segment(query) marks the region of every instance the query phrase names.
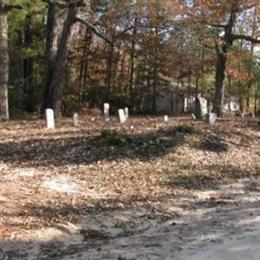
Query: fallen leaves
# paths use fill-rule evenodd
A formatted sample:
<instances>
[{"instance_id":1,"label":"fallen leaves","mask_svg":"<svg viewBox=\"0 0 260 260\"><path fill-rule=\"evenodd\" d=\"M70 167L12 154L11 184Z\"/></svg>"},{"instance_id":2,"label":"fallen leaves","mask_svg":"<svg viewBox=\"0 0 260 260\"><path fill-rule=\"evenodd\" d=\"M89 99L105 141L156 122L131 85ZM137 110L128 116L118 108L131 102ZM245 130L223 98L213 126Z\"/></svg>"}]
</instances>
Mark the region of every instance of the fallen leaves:
<instances>
[{"instance_id":1,"label":"fallen leaves","mask_svg":"<svg viewBox=\"0 0 260 260\"><path fill-rule=\"evenodd\" d=\"M0 235L4 231L5 236L0 236L2 240L7 240L15 232L21 235L26 231L39 229L63 221L77 223L86 215L96 216L101 213L138 208L146 208L155 219L152 223L145 214L143 226L148 227L175 215L174 206L178 198L193 198L194 192L232 182L240 178L249 177L258 178L260 174L259 164L260 160L259 148L260 138L259 131L246 126L244 122L228 121L219 123L215 126L193 121L188 118L170 119L168 123L163 125L158 129L153 126L162 119L154 117L145 117L130 118L129 123L122 125L113 119L107 124L100 119L96 119L93 123L89 117L83 117L81 121L81 126L77 128L73 127L72 121L68 119L58 122L58 128L52 131L46 131L41 120L24 122L16 121L2 124L0 128L0 173L2 182L0 184L0 204L1 218ZM136 224L126 222L125 229L133 231L138 228L139 223L136 219ZM87 230L87 237L99 236ZM219 202L219 197L208 202ZM128 126L133 126L130 132ZM186 202L185 207L189 207ZM135 228L130 229L131 225Z\"/></svg>"}]
</instances>

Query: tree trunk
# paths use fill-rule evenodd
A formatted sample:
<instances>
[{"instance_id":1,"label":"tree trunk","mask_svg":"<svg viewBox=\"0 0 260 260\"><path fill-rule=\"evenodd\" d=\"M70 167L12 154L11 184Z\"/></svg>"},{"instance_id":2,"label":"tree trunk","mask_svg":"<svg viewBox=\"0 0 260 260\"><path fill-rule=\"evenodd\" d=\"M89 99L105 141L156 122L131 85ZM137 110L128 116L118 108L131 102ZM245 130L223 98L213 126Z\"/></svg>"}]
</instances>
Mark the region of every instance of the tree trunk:
<instances>
[{"instance_id":1,"label":"tree trunk","mask_svg":"<svg viewBox=\"0 0 260 260\"><path fill-rule=\"evenodd\" d=\"M223 48L219 51L217 51L217 61L216 66L215 85L215 89L214 106L213 110L218 116L222 116L223 112L224 100L224 92L225 88L224 86L225 74L227 59L227 52L225 48Z\"/></svg>"},{"instance_id":2,"label":"tree trunk","mask_svg":"<svg viewBox=\"0 0 260 260\"><path fill-rule=\"evenodd\" d=\"M248 81L248 85L247 102L247 112L254 112L252 113L255 114L255 109L252 111L251 110L250 104L251 98L251 93L253 85L253 68L251 64L249 72L250 76L250 80ZM252 28L251 37L254 38L257 30L257 9L258 8L254 7L254 11ZM255 46L253 42L251 42L251 46L250 51L251 58L253 61L254 57L254 46Z\"/></svg>"},{"instance_id":3,"label":"tree trunk","mask_svg":"<svg viewBox=\"0 0 260 260\"><path fill-rule=\"evenodd\" d=\"M152 105L153 113L156 113L157 111L156 103L157 95L157 64L155 64L153 70L153 79L152 94Z\"/></svg>"},{"instance_id":4,"label":"tree trunk","mask_svg":"<svg viewBox=\"0 0 260 260\"><path fill-rule=\"evenodd\" d=\"M254 114L257 115L257 104L258 98L257 91L258 87L257 89L258 83L255 83L254 94Z\"/></svg>"},{"instance_id":5,"label":"tree trunk","mask_svg":"<svg viewBox=\"0 0 260 260\"><path fill-rule=\"evenodd\" d=\"M135 40L136 36L136 28L135 23L136 25L136 20L135 18L134 24L132 40L131 45L130 62L131 63L130 70L130 80L129 84L130 96L132 96L134 80L134 76L135 60L135 52L136 38Z\"/></svg>"},{"instance_id":6,"label":"tree trunk","mask_svg":"<svg viewBox=\"0 0 260 260\"><path fill-rule=\"evenodd\" d=\"M112 70L113 68L114 51L114 45L110 44L109 47L107 61L107 92L108 100L109 100L112 90L112 85L111 87L113 74Z\"/></svg>"},{"instance_id":7,"label":"tree trunk","mask_svg":"<svg viewBox=\"0 0 260 260\"><path fill-rule=\"evenodd\" d=\"M34 112L34 95L33 76L33 60L30 58L26 59L24 59L23 64L23 81L24 79L23 86L23 96L24 94L23 103L24 104L23 106L25 111L30 112Z\"/></svg>"},{"instance_id":8,"label":"tree trunk","mask_svg":"<svg viewBox=\"0 0 260 260\"><path fill-rule=\"evenodd\" d=\"M224 84L226 67L227 63L228 53L230 49L233 44L233 30L236 22L237 16L238 1L233 1L235 2L232 2L230 13L230 17L228 22L225 27L225 33L223 39L217 39L220 41L216 44L217 60L216 64L215 87L215 95L213 105L213 112L215 112L218 116L222 116L223 114L225 88Z\"/></svg>"},{"instance_id":9,"label":"tree trunk","mask_svg":"<svg viewBox=\"0 0 260 260\"><path fill-rule=\"evenodd\" d=\"M82 60L80 65L79 80L79 101L80 103L84 102L85 93L85 89L86 81L88 70L88 57L90 49L90 46L92 38L92 32L88 27L85 32L84 43L83 47L83 51Z\"/></svg>"},{"instance_id":10,"label":"tree trunk","mask_svg":"<svg viewBox=\"0 0 260 260\"><path fill-rule=\"evenodd\" d=\"M4 4L0 4L0 120L9 120L8 94L9 66L8 44L8 30L7 13Z\"/></svg>"},{"instance_id":11,"label":"tree trunk","mask_svg":"<svg viewBox=\"0 0 260 260\"><path fill-rule=\"evenodd\" d=\"M58 44L58 19L59 9L57 5L50 3L49 2L48 11L47 21L46 32L46 49L45 53L46 59L46 67L45 76L44 91L43 95L42 114L43 114L45 109L48 108L52 107L51 92L50 86L52 79L52 74L54 69L55 59L57 54Z\"/></svg>"},{"instance_id":12,"label":"tree trunk","mask_svg":"<svg viewBox=\"0 0 260 260\"><path fill-rule=\"evenodd\" d=\"M23 61L23 80L24 108L27 112L34 112L34 96L33 75L33 59L30 57L26 57ZM29 49L32 45L33 40L32 37L32 30L31 25L32 27L32 22L31 20L32 18L29 14L26 19L26 24L24 28L24 47Z\"/></svg>"},{"instance_id":13,"label":"tree trunk","mask_svg":"<svg viewBox=\"0 0 260 260\"><path fill-rule=\"evenodd\" d=\"M55 115L58 119L62 116L61 109L62 98L63 86L65 74L66 66L66 62L69 50L69 44L71 40L72 34L72 29L75 22L75 20L77 12L77 7L73 5L69 9L66 20L64 24L62 33L58 48L56 59L54 64L52 76L50 86L51 93L52 107L54 109Z\"/></svg>"},{"instance_id":14,"label":"tree trunk","mask_svg":"<svg viewBox=\"0 0 260 260\"><path fill-rule=\"evenodd\" d=\"M250 79L247 84L246 99L246 112L249 113L251 112L251 106L250 108L251 99L251 95L252 83Z\"/></svg>"}]
</instances>

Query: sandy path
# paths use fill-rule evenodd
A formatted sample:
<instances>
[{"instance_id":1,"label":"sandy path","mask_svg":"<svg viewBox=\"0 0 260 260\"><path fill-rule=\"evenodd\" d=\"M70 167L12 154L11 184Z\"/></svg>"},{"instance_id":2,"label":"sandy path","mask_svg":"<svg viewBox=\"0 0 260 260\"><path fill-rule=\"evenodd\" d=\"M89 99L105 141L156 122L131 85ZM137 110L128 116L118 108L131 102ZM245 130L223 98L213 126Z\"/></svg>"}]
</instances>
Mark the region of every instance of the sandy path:
<instances>
[{"instance_id":1,"label":"sandy path","mask_svg":"<svg viewBox=\"0 0 260 260\"><path fill-rule=\"evenodd\" d=\"M183 252L181 254L177 259L180 260L187 260L185 259L194 260L217 260L221 259L226 260L248 260L246 259L255 260L259 260L260 256L260 230L259 226L257 231L251 232L246 232L238 236L234 236L230 239L224 240L220 245L212 244L209 248L205 249L198 253L189 251Z\"/></svg>"},{"instance_id":2,"label":"sandy path","mask_svg":"<svg viewBox=\"0 0 260 260\"><path fill-rule=\"evenodd\" d=\"M257 182L246 180L242 180L238 183L222 187L218 190L209 192L198 192L197 206L194 205L194 209L184 216L177 220L170 220L140 233L124 237L117 237L90 249L80 251L80 253L64 256L63 260L82 259L100 260L103 259L110 260L114 259L125 260L189 260L204 260L209 259L216 260L223 259L232 260L259 259L260 251L260 230L259 226L260 222L260 190Z\"/></svg>"},{"instance_id":3,"label":"sandy path","mask_svg":"<svg viewBox=\"0 0 260 260\"><path fill-rule=\"evenodd\" d=\"M190 206L176 218L172 217L164 219L154 215L145 209L130 209L104 213L85 220L77 226L62 225L37 231L34 235L30 234L34 241L48 241L52 236L55 241L46 243L25 244L20 241L15 241L0 245L12 260L28 259L33 260L48 259L71 260L170 260L203 260L210 259L214 260L223 259L232 260L259 259L260 251L259 245L260 241L260 182L246 179L234 184L221 187L217 190L204 192L198 191L196 199L187 200L187 198L183 198L178 202L174 200L174 205L178 204ZM91 228L99 231L86 235L81 233L82 229ZM120 219L125 222L126 226L114 226ZM125 229L127 225L132 226L132 231L126 233ZM162 201L161 204L166 203L165 206L170 207L169 201ZM136 227L140 228L139 232Z\"/></svg>"}]
</instances>

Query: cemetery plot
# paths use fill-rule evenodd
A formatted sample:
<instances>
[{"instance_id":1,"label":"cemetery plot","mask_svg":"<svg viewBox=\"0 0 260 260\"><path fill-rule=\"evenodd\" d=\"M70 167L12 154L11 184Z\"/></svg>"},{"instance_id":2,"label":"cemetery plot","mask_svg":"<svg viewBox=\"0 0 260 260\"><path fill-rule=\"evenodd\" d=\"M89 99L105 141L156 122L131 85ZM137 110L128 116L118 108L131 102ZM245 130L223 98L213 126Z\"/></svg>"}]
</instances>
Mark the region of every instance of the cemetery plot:
<instances>
[{"instance_id":1,"label":"cemetery plot","mask_svg":"<svg viewBox=\"0 0 260 260\"><path fill-rule=\"evenodd\" d=\"M44 120L4 122L0 126L0 173L1 177L0 190L0 254L8 256L12 259L108 259L144 259L148 258L163 259L167 256L173 259L181 249L194 249L190 241L197 241L195 247L199 248L213 240L223 239L231 233L238 233L252 227L253 222L257 224L257 217L260 213L259 204L259 194L260 128L255 124L253 128L246 120L219 120L213 125L187 117L172 118L165 123L163 117L138 117L130 116L124 124L120 123L117 115L106 122L102 115L93 121L91 116L80 116L80 127L74 127L73 117L55 121L55 129L46 132Z\"/></svg>"}]
</instances>

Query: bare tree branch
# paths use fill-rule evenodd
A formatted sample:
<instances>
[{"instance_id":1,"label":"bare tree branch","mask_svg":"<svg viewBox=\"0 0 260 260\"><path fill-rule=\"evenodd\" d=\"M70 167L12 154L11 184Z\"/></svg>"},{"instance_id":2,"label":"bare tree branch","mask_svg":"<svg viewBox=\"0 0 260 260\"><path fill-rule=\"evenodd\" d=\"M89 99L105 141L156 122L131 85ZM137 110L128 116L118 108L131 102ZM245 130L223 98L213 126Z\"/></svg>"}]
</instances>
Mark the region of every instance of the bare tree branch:
<instances>
[{"instance_id":1,"label":"bare tree branch","mask_svg":"<svg viewBox=\"0 0 260 260\"><path fill-rule=\"evenodd\" d=\"M260 44L260 39L257 39L247 35L239 35L233 34L232 37L233 41L236 40L240 40L238 39L243 40L245 40L255 44Z\"/></svg>"},{"instance_id":2,"label":"bare tree branch","mask_svg":"<svg viewBox=\"0 0 260 260\"><path fill-rule=\"evenodd\" d=\"M216 24L206 23L206 25L217 28L221 28L225 29L226 27L226 25L218 24Z\"/></svg>"},{"instance_id":3,"label":"bare tree branch","mask_svg":"<svg viewBox=\"0 0 260 260\"><path fill-rule=\"evenodd\" d=\"M130 30L134 28L134 26L132 25L126 28L121 32L117 35L116 34L116 38L117 38L124 34Z\"/></svg>"},{"instance_id":4,"label":"bare tree branch","mask_svg":"<svg viewBox=\"0 0 260 260\"><path fill-rule=\"evenodd\" d=\"M130 30L134 28L134 26L132 25L126 28L115 36L115 37L112 38L114 39L110 39L107 37L102 33L101 33L95 25L86 20L80 19L82 18L77 17L75 20L77 21L75 22L79 22L84 25L92 29L95 34L99 37L104 40L108 43L112 45L114 45L117 40L123 35Z\"/></svg>"},{"instance_id":5,"label":"bare tree branch","mask_svg":"<svg viewBox=\"0 0 260 260\"><path fill-rule=\"evenodd\" d=\"M78 22L88 27L99 37L105 41L112 45L115 43L109 39L97 29L95 25L94 25L88 21L82 19L78 17L76 17L75 20L75 22Z\"/></svg>"}]
</instances>

